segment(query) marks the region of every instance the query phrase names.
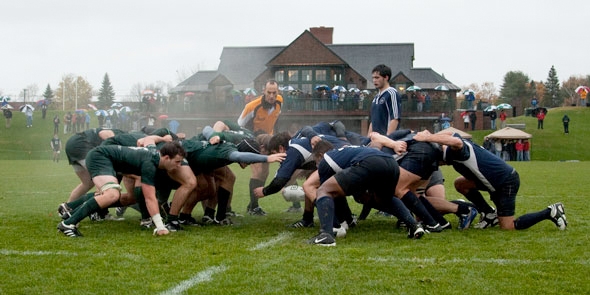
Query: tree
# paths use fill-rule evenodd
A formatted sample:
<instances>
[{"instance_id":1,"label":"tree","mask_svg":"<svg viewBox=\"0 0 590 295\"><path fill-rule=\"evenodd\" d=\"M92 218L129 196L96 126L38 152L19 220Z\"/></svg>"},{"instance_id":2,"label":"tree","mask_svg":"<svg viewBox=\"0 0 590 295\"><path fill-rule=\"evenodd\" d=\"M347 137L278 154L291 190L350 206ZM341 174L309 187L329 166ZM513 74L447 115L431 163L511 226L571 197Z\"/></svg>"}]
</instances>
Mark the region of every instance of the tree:
<instances>
[{"instance_id":1,"label":"tree","mask_svg":"<svg viewBox=\"0 0 590 295\"><path fill-rule=\"evenodd\" d=\"M92 87L85 79L79 76L75 78L73 74L69 74L62 77L62 81L60 82L58 87L55 92L56 102L61 103L63 110L70 110L78 108L84 108L90 101L92 97Z\"/></svg>"},{"instance_id":2,"label":"tree","mask_svg":"<svg viewBox=\"0 0 590 295\"><path fill-rule=\"evenodd\" d=\"M501 86L499 102L510 103L517 111L522 110L526 107L528 107L530 98L534 95L534 91L530 87L530 83L531 79L525 74L520 71L511 71L506 74L504 78L504 82L502 86Z\"/></svg>"},{"instance_id":3,"label":"tree","mask_svg":"<svg viewBox=\"0 0 590 295\"><path fill-rule=\"evenodd\" d=\"M579 94L574 91L579 86L583 85L587 86L590 85L590 75L584 76L572 76L570 77L562 83L561 92L562 97L564 97L567 105L572 104L578 104L580 99Z\"/></svg>"},{"instance_id":4,"label":"tree","mask_svg":"<svg viewBox=\"0 0 590 295\"><path fill-rule=\"evenodd\" d=\"M99 91L98 100L98 104L101 109L105 109L109 108L112 104L114 100L115 94L114 90L110 82L109 78L108 73L105 73L105 75L103 79L102 86Z\"/></svg>"},{"instance_id":5,"label":"tree","mask_svg":"<svg viewBox=\"0 0 590 295\"><path fill-rule=\"evenodd\" d=\"M54 96L54 94L52 90L51 89L50 85L48 84L45 91L43 95L44 99L47 100L49 105L50 105Z\"/></svg>"},{"instance_id":6,"label":"tree","mask_svg":"<svg viewBox=\"0 0 590 295\"><path fill-rule=\"evenodd\" d=\"M547 80L545 83L546 92L545 93L544 100L545 104L550 103L549 105L553 107L560 106L563 104L564 98L560 92L560 85L558 77L553 65L549 71Z\"/></svg>"}]
</instances>

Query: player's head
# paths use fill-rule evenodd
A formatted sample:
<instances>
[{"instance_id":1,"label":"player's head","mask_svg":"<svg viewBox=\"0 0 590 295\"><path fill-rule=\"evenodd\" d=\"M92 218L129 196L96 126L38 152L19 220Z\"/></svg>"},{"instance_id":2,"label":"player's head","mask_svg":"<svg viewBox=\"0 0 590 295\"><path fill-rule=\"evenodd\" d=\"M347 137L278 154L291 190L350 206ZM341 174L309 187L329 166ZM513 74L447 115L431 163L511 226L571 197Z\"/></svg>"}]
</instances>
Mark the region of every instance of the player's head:
<instances>
[{"instance_id":1,"label":"player's head","mask_svg":"<svg viewBox=\"0 0 590 295\"><path fill-rule=\"evenodd\" d=\"M318 163L323 159L324 155L327 151L331 150L335 147L329 142L325 140L321 140L315 145L312 152L313 154L314 160Z\"/></svg>"},{"instance_id":2,"label":"player's head","mask_svg":"<svg viewBox=\"0 0 590 295\"><path fill-rule=\"evenodd\" d=\"M272 135L264 133L265 134L260 134L256 136L256 140L258 143L260 147L260 153L266 155L268 154L270 150L268 148L269 143L271 138L272 138Z\"/></svg>"},{"instance_id":3,"label":"player's head","mask_svg":"<svg viewBox=\"0 0 590 295\"><path fill-rule=\"evenodd\" d=\"M183 159L186 155L185 151L179 142L175 141L171 142L166 142L160 149L160 167L168 171L173 170L180 166Z\"/></svg>"},{"instance_id":4,"label":"player's head","mask_svg":"<svg viewBox=\"0 0 590 295\"><path fill-rule=\"evenodd\" d=\"M275 135L270 139L267 148L268 146L268 151L271 153L276 153L280 151L280 149L281 145L285 151L289 144L289 140L292 138L288 132L282 132Z\"/></svg>"},{"instance_id":5,"label":"player's head","mask_svg":"<svg viewBox=\"0 0 590 295\"><path fill-rule=\"evenodd\" d=\"M258 142L254 139L250 138L244 138L242 141L237 144L237 148L239 152L248 152L253 153L260 154L260 146Z\"/></svg>"},{"instance_id":6,"label":"player's head","mask_svg":"<svg viewBox=\"0 0 590 295\"><path fill-rule=\"evenodd\" d=\"M264 93L263 98L264 102L271 105L272 107L275 104L277 96L279 92L278 85L277 81L271 79L266 82L264 89Z\"/></svg>"}]
</instances>

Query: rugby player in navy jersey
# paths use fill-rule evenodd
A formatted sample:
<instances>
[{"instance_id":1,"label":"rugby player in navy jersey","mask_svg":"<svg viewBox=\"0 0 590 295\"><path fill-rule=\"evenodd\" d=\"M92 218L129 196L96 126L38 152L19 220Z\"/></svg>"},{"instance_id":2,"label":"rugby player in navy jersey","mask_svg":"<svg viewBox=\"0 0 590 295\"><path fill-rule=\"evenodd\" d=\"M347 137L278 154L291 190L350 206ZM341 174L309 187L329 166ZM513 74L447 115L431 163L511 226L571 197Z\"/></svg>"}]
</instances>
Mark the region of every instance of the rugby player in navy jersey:
<instances>
[{"instance_id":1,"label":"rugby player in navy jersey","mask_svg":"<svg viewBox=\"0 0 590 295\"><path fill-rule=\"evenodd\" d=\"M383 206L389 208L394 215L407 223L410 229L408 238L420 238L425 232L401 201L394 197L395 189L399 176L399 168L392 156L373 148L358 146L347 146L337 149L331 149L331 144L321 140L314 148L314 157L318 163L318 170L311 174L304 184L306 195L313 198L317 209L320 223L320 233L308 241L312 244L326 246L336 246L333 229L335 210L335 199L344 198L349 195L356 195L368 192L374 195L375 200Z\"/></svg>"},{"instance_id":2,"label":"rugby player in navy jersey","mask_svg":"<svg viewBox=\"0 0 590 295\"><path fill-rule=\"evenodd\" d=\"M319 141L324 140L330 142L334 147L339 148L350 143L330 135L319 135L315 133L312 137L319 140L315 141L308 137L292 138L286 131L273 136L269 142L268 147L271 153L285 153L286 157L278 169L274 178L268 186L255 188L254 192L258 198L261 198L278 192L288 185L296 182L295 176L300 175L296 170L306 170L310 172L316 169L316 164L312 155L313 148ZM305 198L305 206L302 220L295 222L291 227L313 227L313 203L307 198ZM348 223L352 222L349 219Z\"/></svg>"},{"instance_id":3,"label":"rugby player in navy jersey","mask_svg":"<svg viewBox=\"0 0 590 295\"><path fill-rule=\"evenodd\" d=\"M515 201L520 185L520 180L518 172L504 161L478 145L462 138L457 133L445 132L432 134L427 130L415 134L414 140L441 144L443 149L443 156L442 161L452 166L461 176L455 180L455 189L474 204L481 213L480 223L473 227L485 228L499 224L501 229L510 230L520 230L528 228L543 220L551 220L561 230L566 230L567 222L563 204L557 203L550 205L545 209L538 212L523 215L515 219ZM480 191L487 191L490 195L492 201L498 209L494 209L487 203Z\"/></svg>"},{"instance_id":4,"label":"rugby player in navy jersey","mask_svg":"<svg viewBox=\"0 0 590 295\"><path fill-rule=\"evenodd\" d=\"M396 89L390 86L389 81L392 76L391 68L385 65L381 64L374 67L372 71L372 80L375 87L378 91L378 94L373 98L371 106L370 121L368 133L375 132L385 135L392 133L399 128L401 117L401 104L399 95Z\"/></svg>"}]
</instances>

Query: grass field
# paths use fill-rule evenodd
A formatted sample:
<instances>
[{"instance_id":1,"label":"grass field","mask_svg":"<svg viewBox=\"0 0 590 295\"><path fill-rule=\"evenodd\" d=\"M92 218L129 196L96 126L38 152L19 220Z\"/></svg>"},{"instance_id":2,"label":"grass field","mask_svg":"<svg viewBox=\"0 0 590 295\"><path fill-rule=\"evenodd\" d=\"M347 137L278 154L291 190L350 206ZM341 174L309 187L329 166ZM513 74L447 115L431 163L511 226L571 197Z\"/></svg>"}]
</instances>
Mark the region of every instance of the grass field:
<instances>
[{"instance_id":1,"label":"grass field","mask_svg":"<svg viewBox=\"0 0 590 295\"><path fill-rule=\"evenodd\" d=\"M86 219L79 225L84 238L70 239L58 233L55 228L60 219L56 213L57 205L65 200L78 181L63 154L60 163L44 160L0 160L0 166L0 294L346 294L589 294L590 252L590 219L584 208L588 197L590 163L587 159L588 130L573 124L584 119L575 117L572 121L571 133L576 142L546 150L539 141L544 135L535 133L533 141L534 155L545 154L557 160L509 163L519 171L522 183L517 199L516 216L540 210L557 201L564 202L569 224L567 231L559 231L553 223L546 220L527 230L507 232L494 228L483 230L450 231L427 235L420 240L407 240L406 232L395 228L395 220L372 214L330 248L307 245L306 240L317 233L318 228L288 229L286 225L300 219L302 215L282 212L289 206L278 194L262 199L259 204L269 213L263 217L246 216L235 218L232 227L191 227L164 237L155 237L139 228L139 213L129 210L124 221L92 222ZM247 189L250 170L232 166L237 175L233 204L234 210L244 213L248 200ZM452 181L458 174L449 167L443 167L448 199L461 198L452 188ZM547 121L544 141L551 136L560 137L561 122ZM49 137L31 132L39 140L36 144L26 136L21 136L28 146L49 145ZM447 219L456 227L458 218L448 214ZM351 201L352 212L359 213L360 207ZM198 219L203 215L199 207L192 215ZM15 147L0 143L0 149L9 150ZM558 161L577 158L580 162ZM584 148L575 146L582 140Z\"/></svg>"}]
</instances>

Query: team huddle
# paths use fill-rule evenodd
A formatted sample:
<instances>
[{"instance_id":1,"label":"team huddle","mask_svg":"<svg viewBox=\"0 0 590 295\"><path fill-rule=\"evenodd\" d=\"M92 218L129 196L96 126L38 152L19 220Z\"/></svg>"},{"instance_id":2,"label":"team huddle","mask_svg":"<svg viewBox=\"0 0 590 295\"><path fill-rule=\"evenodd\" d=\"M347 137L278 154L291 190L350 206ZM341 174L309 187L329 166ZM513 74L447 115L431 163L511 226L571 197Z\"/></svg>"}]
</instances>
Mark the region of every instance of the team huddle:
<instances>
[{"instance_id":1,"label":"team huddle","mask_svg":"<svg viewBox=\"0 0 590 295\"><path fill-rule=\"evenodd\" d=\"M187 139L183 134L175 134L166 128L127 133L119 130L97 128L74 134L66 144L66 155L81 183L73 189L67 201L59 205L58 212L63 220L57 226L58 230L68 237L82 236L77 226L86 216L96 220L114 218L108 212L108 208L116 208L117 216L123 215L126 208L134 208L141 213L140 227L154 229L154 235L164 235L180 230L184 226L208 224L231 225L235 213L231 206L236 176L227 165L238 162L242 168L249 165L252 172L249 185L250 199L247 209L249 215L266 215L258 202L260 198L281 192L287 201L292 203L291 212L301 212L300 202L304 202L303 217L292 224L292 228L315 227L314 213L317 209L320 232L309 240L310 245L335 246L337 237L342 237L361 220L366 219L372 209L397 218L398 225L407 227L409 238L418 239L427 233L438 233L452 228L445 215L451 213L457 216L459 231L471 227L483 229L498 225L503 229L526 229L543 220L551 220L561 231L567 228L567 222L563 204L555 203L540 211L523 215L515 219L515 200L520 184L519 175L513 167L480 146L455 134L441 132L433 134L426 130L421 132L399 129L400 117L399 96L395 88L388 86L392 70L381 64L373 69L373 83L379 92L372 101L371 118L367 137L348 131L341 121L325 122L275 133L274 127L281 111L282 101L276 80L268 80L262 95L246 105L237 122L219 121L202 129L202 134ZM441 164L451 165L461 176L454 181L455 189L467 199L448 201L445 195L443 174L439 168ZM351 196L364 207L358 216L351 212L346 196ZM269 171L268 163L281 163L274 177L265 187ZM205 212L199 223L193 216L192 211L200 201ZM494 206L485 201L482 191L488 192ZM301 188L295 185L300 178L305 178ZM479 214L479 221L471 226Z\"/></svg>"}]
</instances>

